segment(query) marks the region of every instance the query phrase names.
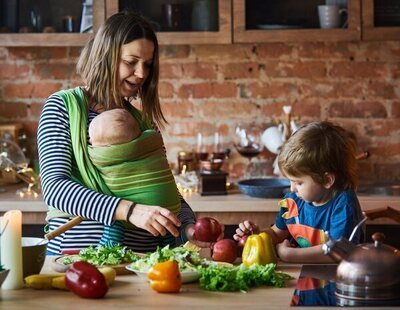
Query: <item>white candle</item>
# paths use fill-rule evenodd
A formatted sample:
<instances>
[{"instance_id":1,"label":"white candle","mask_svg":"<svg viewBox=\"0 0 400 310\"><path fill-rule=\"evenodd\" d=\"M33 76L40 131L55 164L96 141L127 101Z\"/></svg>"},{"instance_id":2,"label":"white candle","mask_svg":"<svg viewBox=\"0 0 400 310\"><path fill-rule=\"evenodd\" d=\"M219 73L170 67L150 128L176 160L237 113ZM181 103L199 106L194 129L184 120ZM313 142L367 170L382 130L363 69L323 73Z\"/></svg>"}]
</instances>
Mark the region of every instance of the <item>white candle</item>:
<instances>
[{"instance_id":1,"label":"white candle","mask_svg":"<svg viewBox=\"0 0 400 310\"><path fill-rule=\"evenodd\" d=\"M1 262L5 269L9 269L10 271L1 288L4 289L18 289L22 288L24 284L23 281L22 252L21 237L22 239L22 212L19 210L12 210L5 213L0 222L0 231L2 231L1 240Z\"/></svg>"}]
</instances>

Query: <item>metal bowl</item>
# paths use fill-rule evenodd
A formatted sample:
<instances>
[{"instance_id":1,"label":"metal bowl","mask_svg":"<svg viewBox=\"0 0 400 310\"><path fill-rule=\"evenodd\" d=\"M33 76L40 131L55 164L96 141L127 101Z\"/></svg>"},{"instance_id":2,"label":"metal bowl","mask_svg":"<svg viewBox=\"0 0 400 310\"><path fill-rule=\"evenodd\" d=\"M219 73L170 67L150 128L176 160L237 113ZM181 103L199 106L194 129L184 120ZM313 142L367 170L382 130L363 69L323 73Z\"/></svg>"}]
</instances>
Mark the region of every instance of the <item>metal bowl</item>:
<instances>
[{"instance_id":1,"label":"metal bowl","mask_svg":"<svg viewBox=\"0 0 400 310\"><path fill-rule=\"evenodd\" d=\"M264 178L262 179L250 179L240 180L237 184L240 191L244 194L252 197L263 198L281 198L284 194L288 192L290 187L290 183L288 179L274 178Z\"/></svg>"}]
</instances>

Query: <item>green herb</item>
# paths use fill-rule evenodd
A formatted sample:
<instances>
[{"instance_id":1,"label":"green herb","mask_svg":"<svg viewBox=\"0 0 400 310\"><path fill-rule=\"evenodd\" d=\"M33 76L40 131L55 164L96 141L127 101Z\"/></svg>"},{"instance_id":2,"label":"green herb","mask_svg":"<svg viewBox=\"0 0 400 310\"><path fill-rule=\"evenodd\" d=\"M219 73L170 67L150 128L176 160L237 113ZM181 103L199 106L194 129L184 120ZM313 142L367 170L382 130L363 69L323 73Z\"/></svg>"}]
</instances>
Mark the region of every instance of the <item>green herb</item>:
<instances>
[{"instance_id":1,"label":"green herb","mask_svg":"<svg viewBox=\"0 0 400 310\"><path fill-rule=\"evenodd\" d=\"M217 265L201 266L198 269L200 276L200 287L203 289L213 291L241 291L246 292L252 287L256 287L264 285L270 286L281 287L285 287L285 280L292 279L290 275L282 272L278 272L275 270L276 266L275 264L268 264L265 266L255 264L248 267L242 264L242 265L233 267L221 266Z\"/></svg>"},{"instance_id":2,"label":"green herb","mask_svg":"<svg viewBox=\"0 0 400 310\"><path fill-rule=\"evenodd\" d=\"M80 250L78 257L66 257L62 262L67 265L73 263L74 261L81 260L86 261L92 264L97 266L110 265L117 265L123 263L131 263L141 258L131 250L124 246L117 244L115 245L108 245L104 247L94 248L96 247L91 246L87 248Z\"/></svg>"}]
</instances>

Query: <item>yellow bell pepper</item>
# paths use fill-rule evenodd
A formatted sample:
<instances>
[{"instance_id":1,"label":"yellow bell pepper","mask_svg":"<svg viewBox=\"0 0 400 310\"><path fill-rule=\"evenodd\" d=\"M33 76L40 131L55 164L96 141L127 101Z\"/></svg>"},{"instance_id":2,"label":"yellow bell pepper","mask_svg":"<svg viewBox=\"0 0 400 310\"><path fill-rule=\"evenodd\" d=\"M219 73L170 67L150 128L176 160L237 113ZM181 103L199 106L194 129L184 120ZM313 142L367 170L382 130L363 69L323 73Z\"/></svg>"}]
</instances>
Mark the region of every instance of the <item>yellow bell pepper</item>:
<instances>
[{"instance_id":1,"label":"yellow bell pepper","mask_svg":"<svg viewBox=\"0 0 400 310\"><path fill-rule=\"evenodd\" d=\"M262 232L263 233L250 235L247 239L243 249L242 256L242 263L247 266L253 265L254 264L265 265L269 263L277 263L277 257L275 251L274 245L272 244L272 240L269 234Z\"/></svg>"}]
</instances>

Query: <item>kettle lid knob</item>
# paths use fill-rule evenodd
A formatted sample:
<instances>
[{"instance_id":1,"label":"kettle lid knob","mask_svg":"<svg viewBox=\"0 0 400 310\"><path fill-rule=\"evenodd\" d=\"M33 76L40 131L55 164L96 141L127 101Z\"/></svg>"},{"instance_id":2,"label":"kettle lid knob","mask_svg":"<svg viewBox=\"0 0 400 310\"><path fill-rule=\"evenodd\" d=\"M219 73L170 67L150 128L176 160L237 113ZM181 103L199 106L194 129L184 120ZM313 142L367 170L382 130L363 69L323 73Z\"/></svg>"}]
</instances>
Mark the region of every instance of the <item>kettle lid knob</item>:
<instances>
[{"instance_id":1,"label":"kettle lid knob","mask_svg":"<svg viewBox=\"0 0 400 310\"><path fill-rule=\"evenodd\" d=\"M371 236L374 241L375 246L379 245L381 242L382 244L385 239L386 238L384 234L380 232L377 232L375 233Z\"/></svg>"}]
</instances>

